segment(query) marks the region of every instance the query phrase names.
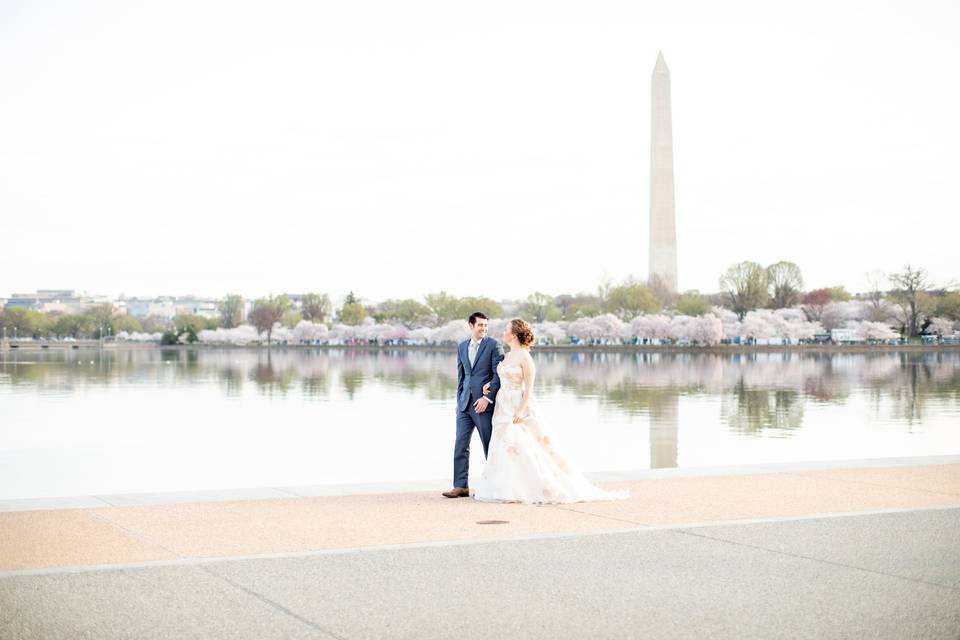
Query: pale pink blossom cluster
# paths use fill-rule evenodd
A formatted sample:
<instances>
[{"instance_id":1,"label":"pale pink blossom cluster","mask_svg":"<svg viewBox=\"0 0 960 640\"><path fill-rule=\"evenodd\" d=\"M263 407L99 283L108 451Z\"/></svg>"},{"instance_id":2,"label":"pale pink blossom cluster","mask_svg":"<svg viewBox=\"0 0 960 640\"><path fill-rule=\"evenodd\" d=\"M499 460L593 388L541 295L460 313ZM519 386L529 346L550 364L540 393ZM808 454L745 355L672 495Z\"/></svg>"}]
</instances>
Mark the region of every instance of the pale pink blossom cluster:
<instances>
[{"instance_id":1,"label":"pale pink blossom cluster","mask_svg":"<svg viewBox=\"0 0 960 640\"><path fill-rule=\"evenodd\" d=\"M160 342L163 333L158 332L152 333L134 332L120 331L115 335L115 340L119 342Z\"/></svg>"},{"instance_id":2,"label":"pale pink blossom cluster","mask_svg":"<svg viewBox=\"0 0 960 640\"><path fill-rule=\"evenodd\" d=\"M808 321L799 309L788 309L768 310L764 309L749 312L738 326L725 327L725 334L729 337L740 336L757 340L762 339L781 338L790 342L795 342L802 339L811 340L815 335L824 333L824 328L820 323ZM740 333L731 333L738 330Z\"/></svg>"},{"instance_id":3,"label":"pale pink blossom cluster","mask_svg":"<svg viewBox=\"0 0 960 640\"><path fill-rule=\"evenodd\" d=\"M845 327L849 321L860 321L867 320L871 315L870 305L866 301L841 301L831 302L824 306L823 311L820 317L820 322L824 329L829 332L831 329Z\"/></svg>"},{"instance_id":4,"label":"pale pink blossom cluster","mask_svg":"<svg viewBox=\"0 0 960 640\"><path fill-rule=\"evenodd\" d=\"M306 320L302 320L293 328L293 338L297 343L306 342L315 342L325 340L329 334L329 329L324 323L316 323Z\"/></svg>"},{"instance_id":5,"label":"pale pink blossom cluster","mask_svg":"<svg viewBox=\"0 0 960 640\"><path fill-rule=\"evenodd\" d=\"M931 324L927 332L936 334L940 336L953 336L958 327L958 323L948 318L942 317L935 317L931 319Z\"/></svg>"},{"instance_id":6,"label":"pale pink blossom cluster","mask_svg":"<svg viewBox=\"0 0 960 640\"><path fill-rule=\"evenodd\" d=\"M845 327L853 332L855 339L866 341L885 341L898 338L899 334L884 323L871 321L861 321L851 320L846 323Z\"/></svg>"},{"instance_id":7,"label":"pale pink blossom cluster","mask_svg":"<svg viewBox=\"0 0 960 640\"><path fill-rule=\"evenodd\" d=\"M253 343L258 343L260 340L256 328L251 325L245 324L231 329L221 328L210 330L202 330L196 335L201 343L213 343L243 345Z\"/></svg>"},{"instance_id":8,"label":"pale pink blossom cluster","mask_svg":"<svg viewBox=\"0 0 960 640\"><path fill-rule=\"evenodd\" d=\"M713 345L725 340L750 340L762 343L795 343L830 331L822 324L808 321L801 309L757 310L749 312L741 322L736 313L716 306L712 311L702 316L646 314L625 323L611 313L569 321L534 323L533 328L540 344L569 344L575 340L580 344L618 345L623 343ZM411 329L399 324L379 323L367 317L360 325L324 324L302 320L292 329L276 323L271 338L273 342L299 344L404 344L427 345L453 344L468 338L470 334L469 324L462 320L455 320L438 327L423 327ZM870 341L895 339L898 335L888 325L863 319L864 307L859 303L837 303L833 310L839 328L851 329L856 340ZM266 342L266 336L248 324L236 328L200 331L198 338L205 343L249 344ZM498 318L489 321L489 335L499 340L510 319ZM934 330L952 336L953 324L948 319L934 319ZM129 336L147 334L120 334L117 339L134 340ZM159 340L159 334L155 334L150 340Z\"/></svg>"}]
</instances>

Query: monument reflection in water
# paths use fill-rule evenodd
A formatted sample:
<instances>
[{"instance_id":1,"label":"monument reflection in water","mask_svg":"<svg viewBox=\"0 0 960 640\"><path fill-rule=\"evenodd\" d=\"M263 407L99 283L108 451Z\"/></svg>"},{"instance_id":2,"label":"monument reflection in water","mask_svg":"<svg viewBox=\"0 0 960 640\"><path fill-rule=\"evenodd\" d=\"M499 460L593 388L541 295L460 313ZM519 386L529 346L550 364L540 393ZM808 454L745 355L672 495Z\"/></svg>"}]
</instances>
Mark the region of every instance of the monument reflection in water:
<instances>
[{"instance_id":1,"label":"monument reflection in water","mask_svg":"<svg viewBox=\"0 0 960 640\"><path fill-rule=\"evenodd\" d=\"M167 348L118 348L102 351L11 351L0 354L0 498L216 488L443 479L449 474L456 378L452 351ZM960 352L848 353L744 353L740 354L535 352L541 408L556 439L584 471L599 473L733 464L960 453ZM482 451L477 443L472 452L472 472L482 468Z\"/></svg>"}]
</instances>

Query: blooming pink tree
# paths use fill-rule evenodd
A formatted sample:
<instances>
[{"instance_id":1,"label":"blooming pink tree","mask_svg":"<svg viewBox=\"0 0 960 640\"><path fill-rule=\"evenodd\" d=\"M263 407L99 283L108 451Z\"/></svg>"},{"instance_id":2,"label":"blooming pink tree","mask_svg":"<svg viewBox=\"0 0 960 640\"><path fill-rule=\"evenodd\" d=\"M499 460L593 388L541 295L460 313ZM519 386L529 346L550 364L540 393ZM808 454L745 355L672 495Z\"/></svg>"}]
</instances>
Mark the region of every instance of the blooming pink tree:
<instances>
[{"instance_id":1,"label":"blooming pink tree","mask_svg":"<svg viewBox=\"0 0 960 640\"><path fill-rule=\"evenodd\" d=\"M694 325L692 316L678 315L670 318L669 335L670 339L682 342L688 342L693 341L693 333Z\"/></svg>"},{"instance_id":2,"label":"blooming pink tree","mask_svg":"<svg viewBox=\"0 0 960 640\"><path fill-rule=\"evenodd\" d=\"M497 318L488 320L488 336L500 340L503 332L511 319L501 318ZM466 324L469 334L469 323Z\"/></svg>"},{"instance_id":3,"label":"blooming pink tree","mask_svg":"<svg viewBox=\"0 0 960 640\"><path fill-rule=\"evenodd\" d=\"M568 337L583 340L591 340L590 334L592 333L590 318L582 317L568 323L566 329Z\"/></svg>"},{"instance_id":4,"label":"blooming pink tree","mask_svg":"<svg viewBox=\"0 0 960 640\"><path fill-rule=\"evenodd\" d=\"M434 343L456 343L469 338L471 334L469 324L465 320L459 319L449 321L449 322L437 328L433 336Z\"/></svg>"},{"instance_id":5,"label":"blooming pink tree","mask_svg":"<svg viewBox=\"0 0 960 640\"><path fill-rule=\"evenodd\" d=\"M152 333L133 332L121 331L116 334L115 339L118 342L159 342L162 337L162 333L158 332ZM198 335L198 339L201 333L208 330L202 330Z\"/></svg>"},{"instance_id":6,"label":"blooming pink tree","mask_svg":"<svg viewBox=\"0 0 960 640\"><path fill-rule=\"evenodd\" d=\"M331 327L328 336L328 340L339 343L348 344L355 342L359 340L359 333L360 327L341 323L337 323Z\"/></svg>"},{"instance_id":7,"label":"blooming pink tree","mask_svg":"<svg viewBox=\"0 0 960 640\"><path fill-rule=\"evenodd\" d=\"M772 311L767 317L776 330L776 334L789 340L812 339L818 332L822 334L823 330L819 322L812 322L808 320L806 315L801 309L793 308L784 308Z\"/></svg>"},{"instance_id":8,"label":"blooming pink tree","mask_svg":"<svg viewBox=\"0 0 960 640\"><path fill-rule=\"evenodd\" d=\"M940 336L952 336L955 330L955 324L953 320L943 317L934 317L931 321L928 331L936 334Z\"/></svg>"},{"instance_id":9,"label":"blooming pink tree","mask_svg":"<svg viewBox=\"0 0 960 640\"><path fill-rule=\"evenodd\" d=\"M631 337L634 335L641 339L652 340L668 340L674 337L673 330L671 326L671 318L667 316L658 314L636 316L630 324Z\"/></svg>"},{"instance_id":10,"label":"blooming pink tree","mask_svg":"<svg viewBox=\"0 0 960 640\"><path fill-rule=\"evenodd\" d=\"M243 345L260 342L260 336L257 330L254 326L247 324L243 324L236 327L228 329L222 327L212 330L202 330L196 335L201 343Z\"/></svg>"},{"instance_id":11,"label":"blooming pink tree","mask_svg":"<svg viewBox=\"0 0 960 640\"><path fill-rule=\"evenodd\" d=\"M856 339L870 341L874 340L881 341L896 339L900 335L887 325L881 322L851 320L846 323L845 327L852 330Z\"/></svg>"},{"instance_id":12,"label":"blooming pink tree","mask_svg":"<svg viewBox=\"0 0 960 640\"><path fill-rule=\"evenodd\" d=\"M706 314L703 316L692 318L689 328L689 337L692 342L699 344L708 346L717 344L724 338L723 324L720 318L711 314Z\"/></svg>"},{"instance_id":13,"label":"blooming pink tree","mask_svg":"<svg viewBox=\"0 0 960 640\"><path fill-rule=\"evenodd\" d=\"M722 324L724 338L731 338L744 336L743 325L738 315L731 310L722 307L714 306L711 312L711 314L719 318Z\"/></svg>"},{"instance_id":14,"label":"blooming pink tree","mask_svg":"<svg viewBox=\"0 0 960 640\"><path fill-rule=\"evenodd\" d=\"M272 341L277 342L289 342L293 341L293 331L279 322L275 322L271 334Z\"/></svg>"},{"instance_id":15,"label":"blooming pink tree","mask_svg":"<svg viewBox=\"0 0 960 640\"><path fill-rule=\"evenodd\" d=\"M774 320L769 310L756 310L748 313L743 320L743 334L754 339L768 339L777 335L778 331Z\"/></svg>"},{"instance_id":16,"label":"blooming pink tree","mask_svg":"<svg viewBox=\"0 0 960 640\"><path fill-rule=\"evenodd\" d=\"M316 323L306 320L300 320L293 330L293 338L297 343L307 342L312 343L316 341L324 340L329 334L329 329L324 323Z\"/></svg>"},{"instance_id":17,"label":"blooming pink tree","mask_svg":"<svg viewBox=\"0 0 960 640\"><path fill-rule=\"evenodd\" d=\"M533 328L537 340L542 340L548 344L557 344L565 342L567 337L566 331L558 324L554 322L546 321L546 322L535 324Z\"/></svg>"},{"instance_id":18,"label":"blooming pink tree","mask_svg":"<svg viewBox=\"0 0 960 640\"><path fill-rule=\"evenodd\" d=\"M590 327L593 338L606 342L614 342L619 343L622 339L625 327L625 323L619 318L612 314L603 314L593 318Z\"/></svg>"}]
</instances>

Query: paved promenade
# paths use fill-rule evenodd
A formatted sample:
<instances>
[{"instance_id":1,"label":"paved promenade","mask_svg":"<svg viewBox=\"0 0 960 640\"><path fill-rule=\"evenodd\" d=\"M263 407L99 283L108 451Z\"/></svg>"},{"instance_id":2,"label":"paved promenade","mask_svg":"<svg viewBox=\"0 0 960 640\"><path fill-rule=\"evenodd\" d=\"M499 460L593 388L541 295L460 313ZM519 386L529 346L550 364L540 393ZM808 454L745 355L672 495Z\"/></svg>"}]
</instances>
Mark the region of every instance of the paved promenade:
<instances>
[{"instance_id":1,"label":"paved promenade","mask_svg":"<svg viewBox=\"0 0 960 640\"><path fill-rule=\"evenodd\" d=\"M593 638L960 638L960 463L804 468L757 473L701 474L603 482L605 486L631 489L630 501L556 506L498 505L440 498L437 491L180 502L158 496L127 499L134 505L38 509L28 501L0 503L0 614L0 638L490 638L494 637Z\"/></svg>"}]
</instances>

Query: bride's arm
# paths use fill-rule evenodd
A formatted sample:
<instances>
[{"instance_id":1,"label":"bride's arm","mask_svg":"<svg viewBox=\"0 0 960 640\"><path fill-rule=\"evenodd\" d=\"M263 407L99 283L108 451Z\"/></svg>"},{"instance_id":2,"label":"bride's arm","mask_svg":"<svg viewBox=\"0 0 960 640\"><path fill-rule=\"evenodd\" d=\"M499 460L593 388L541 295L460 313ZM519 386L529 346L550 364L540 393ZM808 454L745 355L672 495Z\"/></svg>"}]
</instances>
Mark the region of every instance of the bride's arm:
<instances>
[{"instance_id":1,"label":"bride's arm","mask_svg":"<svg viewBox=\"0 0 960 640\"><path fill-rule=\"evenodd\" d=\"M516 411L513 422L516 423L522 422L526 419L533 392L534 381L536 374L535 368L532 357L527 353L520 363L522 371L523 401Z\"/></svg>"}]
</instances>

